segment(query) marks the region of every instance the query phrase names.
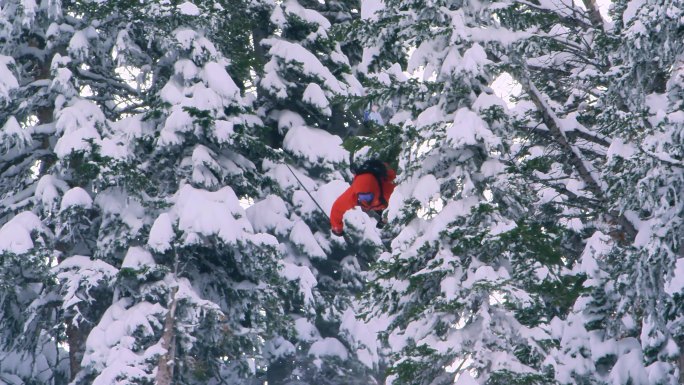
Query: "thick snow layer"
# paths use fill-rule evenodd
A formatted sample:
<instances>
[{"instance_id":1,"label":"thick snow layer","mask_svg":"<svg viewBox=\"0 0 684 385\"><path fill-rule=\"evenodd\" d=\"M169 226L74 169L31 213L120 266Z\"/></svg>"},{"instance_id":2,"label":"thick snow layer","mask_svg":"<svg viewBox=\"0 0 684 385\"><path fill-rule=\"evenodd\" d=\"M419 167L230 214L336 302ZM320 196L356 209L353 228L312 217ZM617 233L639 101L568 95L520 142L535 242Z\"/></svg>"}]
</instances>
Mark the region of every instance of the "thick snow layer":
<instances>
[{"instance_id":1,"label":"thick snow layer","mask_svg":"<svg viewBox=\"0 0 684 385\"><path fill-rule=\"evenodd\" d=\"M0 141L6 143L10 142L10 141L15 143L21 147L28 145L32 140L31 134L31 130L27 129L22 129L18 122L14 116L10 116L0 130Z\"/></svg>"},{"instance_id":2,"label":"thick snow layer","mask_svg":"<svg viewBox=\"0 0 684 385\"><path fill-rule=\"evenodd\" d=\"M110 385L126 379L133 383L137 381L142 382L144 378L149 381L153 380L153 375L143 370L148 367L148 363L164 352L158 344L152 346L146 350L140 351L135 345L136 338L145 337L154 337L156 331L162 330L161 318L166 314L166 310L158 304L143 302L131 306L129 300L123 299L111 305L91 332L86 341L86 350L81 364L94 368L100 374L93 380L93 385Z\"/></svg>"},{"instance_id":3,"label":"thick snow layer","mask_svg":"<svg viewBox=\"0 0 684 385\"><path fill-rule=\"evenodd\" d=\"M300 19L308 23L316 24L325 29L330 28L331 24L326 17L322 15L318 12L312 9L305 8L300 5L298 1L294 0L288 0L283 3L284 10L286 14L290 15L295 15Z\"/></svg>"},{"instance_id":4,"label":"thick snow layer","mask_svg":"<svg viewBox=\"0 0 684 385\"><path fill-rule=\"evenodd\" d=\"M87 191L80 187L74 187L66 192L63 197L61 203L60 207L60 211L63 211L71 207L75 206L79 206L85 209L89 209L92 208L93 201Z\"/></svg>"},{"instance_id":5,"label":"thick snow layer","mask_svg":"<svg viewBox=\"0 0 684 385\"><path fill-rule=\"evenodd\" d=\"M115 159L125 159L129 158L132 154L130 147L131 143L128 139L116 137L112 138L105 137L99 142L100 148L100 152L102 156L109 157Z\"/></svg>"},{"instance_id":6,"label":"thick snow layer","mask_svg":"<svg viewBox=\"0 0 684 385\"><path fill-rule=\"evenodd\" d=\"M61 195L69 188L68 184L52 175L48 174L41 177L36 186L34 194L34 200L39 203L48 210L54 210L59 202L61 201Z\"/></svg>"},{"instance_id":7,"label":"thick snow layer","mask_svg":"<svg viewBox=\"0 0 684 385\"><path fill-rule=\"evenodd\" d=\"M174 71L176 74L181 76L181 78L187 81L192 81L196 79L199 73L199 69L192 60L186 59L180 59L174 63ZM171 80L168 82L176 84L175 80Z\"/></svg>"},{"instance_id":8,"label":"thick snow layer","mask_svg":"<svg viewBox=\"0 0 684 385\"><path fill-rule=\"evenodd\" d=\"M104 285L108 286L118 272L116 268L101 260L93 259L86 256L75 255L68 258L52 269L57 273L58 280L63 281L64 292L63 297L62 308L66 310L84 300L90 302L96 300L89 295L91 289ZM73 322L80 322L80 320L76 320Z\"/></svg>"},{"instance_id":9,"label":"thick snow layer","mask_svg":"<svg viewBox=\"0 0 684 385\"><path fill-rule=\"evenodd\" d=\"M240 90L227 72L224 66L215 62L210 62L205 65L200 74L200 77L206 82L207 86L217 92L227 102L235 100L239 100Z\"/></svg>"},{"instance_id":10,"label":"thick snow layer","mask_svg":"<svg viewBox=\"0 0 684 385\"><path fill-rule=\"evenodd\" d=\"M357 229L361 234L362 239L372 242L376 245L381 246L382 242L376 227L376 220L372 219L359 208L358 207L346 212L343 217L345 222L351 227Z\"/></svg>"},{"instance_id":11,"label":"thick snow layer","mask_svg":"<svg viewBox=\"0 0 684 385\"><path fill-rule=\"evenodd\" d=\"M304 298L305 303L312 304L314 299L312 290L318 283L314 275L308 267L298 265L286 261L282 263L282 267L280 271L280 275L289 281L299 280L300 291Z\"/></svg>"},{"instance_id":12,"label":"thick snow layer","mask_svg":"<svg viewBox=\"0 0 684 385\"><path fill-rule=\"evenodd\" d=\"M179 84L172 80L168 82L161 90L159 94L160 98L165 101L171 104L178 104L182 102L184 98L182 91Z\"/></svg>"},{"instance_id":13,"label":"thick snow layer","mask_svg":"<svg viewBox=\"0 0 684 385\"><path fill-rule=\"evenodd\" d=\"M440 189L440 185L435 176L431 174L428 174L421 177L416 183L412 193L413 198L414 198L423 205L427 205L433 198L439 195Z\"/></svg>"},{"instance_id":14,"label":"thick snow layer","mask_svg":"<svg viewBox=\"0 0 684 385\"><path fill-rule=\"evenodd\" d=\"M664 289L667 294L673 295L677 293L681 294L684 290L684 258L679 258L676 262L674 270L670 279L666 283Z\"/></svg>"},{"instance_id":15,"label":"thick snow layer","mask_svg":"<svg viewBox=\"0 0 684 385\"><path fill-rule=\"evenodd\" d=\"M454 385L479 385L479 383L471 376L469 372L465 371L461 373L460 373Z\"/></svg>"},{"instance_id":16,"label":"thick snow layer","mask_svg":"<svg viewBox=\"0 0 684 385\"><path fill-rule=\"evenodd\" d=\"M481 93L473 104L472 109L479 111L485 110L493 106L497 106L501 107L504 111L508 111L508 107L505 101L500 97L496 95L486 94L488 93Z\"/></svg>"},{"instance_id":17,"label":"thick snow layer","mask_svg":"<svg viewBox=\"0 0 684 385\"><path fill-rule=\"evenodd\" d=\"M609 379L611 385L644 384L648 384L648 374L643 365L643 361L644 359L641 350L636 347L618 356L618 359L610 372Z\"/></svg>"},{"instance_id":18,"label":"thick snow layer","mask_svg":"<svg viewBox=\"0 0 684 385\"><path fill-rule=\"evenodd\" d=\"M159 143L161 145L171 145L180 144L182 140L181 136L176 133L179 132L184 132L191 131L194 127L193 119L187 111L183 110L181 106L177 105L172 107L172 111L166 119L164 126L160 132Z\"/></svg>"},{"instance_id":19,"label":"thick snow layer","mask_svg":"<svg viewBox=\"0 0 684 385\"><path fill-rule=\"evenodd\" d=\"M171 223L177 223L178 229L184 233L185 242L193 243L199 239L198 235L205 236L216 235L226 243L233 243L244 238L244 232L252 233L252 228L240 203L232 188L227 186L215 192L197 189L189 185L183 185L175 197L175 204L169 214L169 218L156 221L151 230L149 244L161 251L169 247L168 242L172 239L173 235Z\"/></svg>"},{"instance_id":20,"label":"thick snow layer","mask_svg":"<svg viewBox=\"0 0 684 385\"><path fill-rule=\"evenodd\" d=\"M184 3L177 5L177 7L180 13L185 15L192 16L196 16L200 15L200 11L198 7L194 4L188 1L184 2Z\"/></svg>"},{"instance_id":21,"label":"thick snow layer","mask_svg":"<svg viewBox=\"0 0 684 385\"><path fill-rule=\"evenodd\" d=\"M146 266L150 267L156 265L153 257L151 253L145 249L141 247L134 246L129 248L127 253L122 263L121 268L129 268L138 269Z\"/></svg>"},{"instance_id":22,"label":"thick snow layer","mask_svg":"<svg viewBox=\"0 0 684 385\"><path fill-rule=\"evenodd\" d=\"M212 187L216 186L220 183L213 172L220 170L221 168L215 159L216 155L214 152L205 146L201 145L197 145L194 149L191 157L192 167L193 170L191 179L195 184L205 186Z\"/></svg>"},{"instance_id":23,"label":"thick snow layer","mask_svg":"<svg viewBox=\"0 0 684 385\"><path fill-rule=\"evenodd\" d=\"M315 107L321 111L325 116L331 116L330 104L324 93L322 89L318 84L314 83L310 83L305 90L303 94L302 100L307 103Z\"/></svg>"},{"instance_id":24,"label":"thick snow layer","mask_svg":"<svg viewBox=\"0 0 684 385\"><path fill-rule=\"evenodd\" d=\"M273 57L279 58L285 63L300 63L304 74L320 79L325 87L335 94L343 95L347 95L347 88L345 84L336 79L329 69L322 64L315 55L299 44L277 39L264 39L263 44L270 45L269 54ZM273 71L277 68L268 68L268 72Z\"/></svg>"},{"instance_id":25,"label":"thick snow layer","mask_svg":"<svg viewBox=\"0 0 684 385\"><path fill-rule=\"evenodd\" d=\"M62 135L57 142L55 146L55 152L59 158L63 158L74 151L85 150L90 150L91 146L87 141L92 140L96 143L100 143L100 135L98 132L97 127L104 124L105 120L105 116L97 105L89 101L78 99L69 106L59 111L57 115L56 128Z\"/></svg>"},{"instance_id":26,"label":"thick snow layer","mask_svg":"<svg viewBox=\"0 0 684 385\"><path fill-rule=\"evenodd\" d=\"M0 253L7 252L18 254L24 253L35 247L31 235L32 232L43 227L39 218L34 214L30 212L23 212L18 214L0 228Z\"/></svg>"},{"instance_id":27,"label":"thick snow layer","mask_svg":"<svg viewBox=\"0 0 684 385\"><path fill-rule=\"evenodd\" d=\"M366 74L368 73L368 68L371 64L376 59L380 52L380 49L377 47L364 47L363 50L361 63L359 63L357 67L359 72Z\"/></svg>"},{"instance_id":28,"label":"thick snow layer","mask_svg":"<svg viewBox=\"0 0 684 385\"><path fill-rule=\"evenodd\" d=\"M590 285L603 274L598 264L598 260L605 258L611 250L611 244L612 242L609 236L597 230L587 241L580 259L580 263L575 266L573 270L574 274L582 273L586 274L590 279L584 285Z\"/></svg>"},{"instance_id":29,"label":"thick snow layer","mask_svg":"<svg viewBox=\"0 0 684 385\"><path fill-rule=\"evenodd\" d=\"M182 48L187 49L191 48L194 40L196 39L197 35L196 31L188 28L179 28L173 32L175 38L180 44Z\"/></svg>"},{"instance_id":30,"label":"thick snow layer","mask_svg":"<svg viewBox=\"0 0 684 385\"><path fill-rule=\"evenodd\" d=\"M629 25L629 23L637 14L639 10L643 5L648 2L645 0L632 0L628 2L627 7L623 12L622 17L624 25Z\"/></svg>"},{"instance_id":31,"label":"thick snow layer","mask_svg":"<svg viewBox=\"0 0 684 385\"><path fill-rule=\"evenodd\" d=\"M19 85L17 80L9 69L9 67L14 65L14 61L12 57L0 55L0 104L5 104L4 100L9 100L10 91L14 89L18 88Z\"/></svg>"},{"instance_id":32,"label":"thick snow layer","mask_svg":"<svg viewBox=\"0 0 684 385\"><path fill-rule=\"evenodd\" d=\"M294 322L294 328L296 332L299 339L305 342L311 342L315 341L320 340L321 337L317 328L308 319L301 317L303 318L297 318Z\"/></svg>"},{"instance_id":33,"label":"thick snow layer","mask_svg":"<svg viewBox=\"0 0 684 385\"><path fill-rule=\"evenodd\" d=\"M453 276L444 277L440 283L440 291L442 292L443 296L446 301L451 301L457 298L459 294L461 285L460 284L460 280Z\"/></svg>"},{"instance_id":34,"label":"thick snow layer","mask_svg":"<svg viewBox=\"0 0 684 385\"><path fill-rule=\"evenodd\" d=\"M378 338L378 334L387 330L390 323L390 319L384 316L375 316L365 321L359 318L353 308L349 307L344 311L340 327L340 331L356 350L356 357L365 365L369 368L376 368L381 357L382 344Z\"/></svg>"},{"instance_id":35,"label":"thick snow layer","mask_svg":"<svg viewBox=\"0 0 684 385\"><path fill-rule=\"evenodd\" d=\"M340 180L335 180L325 184L312 193L313 196L326 214L330 215L330 211L332 210L332 206L335 201L349 186L347 182ZM297 202L302 206L302 212L311 212L318 209L309 196L305 197L301 195Z\"/></svg>"},{"instance_id":36,"label":"thick snow layer","mask_svg":"<svg viewBox=\"0 0 684 385\"><path fill-rule=\"evenodd\" d=\"M417 129L421 129L425 127L445 121L447 118L442 110L441 106L436 105L427 108L421 112L415 120L415 125Z\"/></svg>"},{"instance_id":37,"label":"thick snow layer","mask_svg":"<svg viewBox=\"0 0 684 385\"><path fill-rule=\"evenodd\" d=\"M481 72L483 67L491 62L487 59L487 55L482 46L477 43L475 43L463 53L463 57L458 63L458 68L464 72L466 72L475 75Z\"/></svg>"},{"instance_id":38,"label":"thick snow layer","mask_svg":"<svg viewBox=\"0 0 684 385\"><path fill-rule=\"evenodd\" d=\"M361 0L361 18L365 20L373 20L373 21L378 19L377 12L384 10L385 5L383 0Z\"/></svg>"},{"instance_id":39,"label":"thick snow layer","mask_svg":"<svg viewBox=\"0 0 684 385\"><path fill-rule=\"evenodd\" d=\"M459 147L471 145L476 145L479 141L483 141L485 148L489 149L498 145L500 141L489 129L487 123L483 120L474 112L465 107L458 110L455 114L453 124L447 130L446 136L448 141L455 147Z\"/></svg>"},{"instance_id":40,"label":"thick snow layer","mask_svg":"<svg viewBox=\"0 0 684 385\"><path fill-rule=\"evenodd\" d=\"M232 144L235 133L235 126L233 122L225 120L216 120L214 126L214 135L219 142L219 143Z\"/></svg>"},{"instance_id":41,"label":"thick snow layer","mask_svg":"<svg viewBox=\"0 0 684 385\"><path fill-rule=\"evenodd\" d=\"M133 142L134 139L140 138L146 135L152 134L152 131L148 123L142 121L144 115L142 114L126 117L115 122L111 122L112 131L117 133L128 142Z\"/></svg>"},{"instance_id":42,"label":"thick snow layer","mask_svg":"<svg viewBox=\"0 0 684 385\"><path fill-rule=\"evenodd\" d=\"M223 110L226 104L224 99L213 89L207 87L202 83L197 83L185 89L187 97L183 102L181 106L184 107L193 107L201 110L218 112Z\"/></svg>"},{"instance_id":43,"label":"thick snow layer","mask_svg":"<svg viewBox=\"0 0 684 385\"><path fill-rule=\"evenodd\" d=\"M288 110L282 110L277 113L278 128L281 133L285 133L286 132L293 127L302 126L306 124L304 119L298 113Z\"/></svg>"},{"instance_id":44,"label":"thick snow layer","mask_svg":"<svg viewBox=\"0 0 684 385\"><path fill-rule=\"evenodd\" d=\"M284 80L280 76L278 62L277 58L273 57L264 67L264 74L260 81L261 86L279 99L286 99L288 96L288 86Z\"/></svg>"},{"instance_id":45,"label":"thick snow layer","mask_svg":"<svg viewBox=\"0 0 684 385\"><path fill-rule=\"evenodd\" d=\"M275 195L269 195L264 199L255 203L246 210L247 216L255 231L260 232L266 232L273 231L278 235L284 236L289 232L293 225L292 221L288 217L289 212L285 203L281 198Z\"/></svg>"},{"instance_id":46,"label":"thick snow layer","mask_svg":"<svg viewBox=\"0 0 684 385\"><path fill-rule=\"evenodd\" d=\"M495 271L491 266L485 265L479 267L473 272L469 272L466 280L461 283L461 287L467 289L471 287L478 282L483 281L490 283L500 280L505 280L510 278L510 276L505 268L502 267Z\"/></svg>"},{"instance_id":47,"label":"thick snow layer","mask_svg":"<svg viewBox=\"0 0 684 385\"><path fill-rule=\"evenodd\" d=\"M505 172L506 168L505 164L496 159L489 159L482 163L480 169L480 173L481 171L483 177L487 178L496 176Z\"/></svg>"},{"instance_id":48,"label":"thick snow layer","mask_svg":"<svg viewBox=\"0 0 684 385\"><path fill-rule=\"evenodd\" d=\"M75 32L69 42L68 49L69 54L73 57L83 60L89 55L89 50L88 33L84 30Z\"/></svg>"},{"instance_id":49,"label":"thick snow layer","mask_svg":"<svg viewBox=\"0 0 684 385\"><path fill-rule=\"evenodd\" d=\"M296 351L295 346L290 342L281 336L279 336L267 342L265 349L270 357L279 358L288 356L293 355Z\"/></svg>"},{"instance_id":50,"label":"thick snow layer","mask_svg":"<svg viewBox=\"0 0 684 385\"><path fill-rule=\"evenodd\" d=\"M184 277L177 277L172 274L167 274L164 281L170 286L177 286L177 291L174 298L180 302L192 304L194 306L203 309L203 311L212 310L220 313L220 309L218 305L208 300L202 299L193 287L189 279ZM200 314L194 311L190 311L187 315L190 319L199 322Z\"/></svg>"},{"instance_id":51,"label":"thick snow layer","mask_svg":"<svg viewBox=\"0 0 684 385\"><path fill-rule=\"evenodd\" d=\"M610 159L615 157L619 157L627 159L631 157L636 154L638 150L630 143L625 143L619 138L614 138L611 143L607 151L606 156Z\"/></svg>"},{"instance_id":52,"label":"thick snow layer","mask_svg":"<svg viewBox=\"0 0 684 385\"><path fill-rule=\"evenodd\" d=\"M286 150L292 153L296 156L304 158L311 162L336 163L344 163L348 158L349 154L342 146L342 140L339 136L331 134L321 129L304 126L298 126L289 130L285 136L283 145Z\"/></svg>"},{"instance_id":53,"label":"thick snow layer","mask_svg":"<svg viewBox=\"0 0 684 385\"><path fill-rule=\"evenodd\" d=\"M326 255L324 251L318 243L310 229L305 222L300 220L296 222L291 231L290 236L290 240L304 252L309 257L320 259L325 259Z\"/></svg>"},{"instance_id":54,"label":"thick snow layer","mask_svg":"<svg viewBox=\"0 0 684 385\"><path fill-rule=\"evenodd\" d=\"M148 245L154 250L161 252L165 252L171 248L171 244L175 235L174 232L172 219L169 213L162 213L157 218L152 226L148 240Z\"/></svg>"},{"instance_id":55,"label":"thick snow layer","mask_svg":"<svg viewBox=\"0 0 684 385\"><path fill-rule=\"evenodd\" d=\"M277 182L280 187L284 190L293 189L300 189L301 187L297 179L300 181L307 190L312 191L316 190L316 183L306 175L295 167L291 166L289 167L281 163L275 163L267 159L263 161L263 168L267 176Z\"/></svg>"},{"instance_id":56,"label":"thick snow layer","mask_svg":"<svg viewBox=\"0 0 684 385\"><path fill-rule=\"evenodd\" d=\"M145 209L139 202L128 195L121 188L111 188L96 194L95 203L105 214L118 217L124 223L129 226L132 232L136 232L145 224L142 219L146 217Z\"/></svg>"},{"instance_id":57,"label":"thick snow layer","mask_svg":"<svg viewBox=\"0 0 684 385\"><path fill-rule=\"evenodd\" d=\"M307 354L318 357L331 356L338 357L343 360L346 360L348 357L348 351L340 341L335 338L328 337L318 341L312 344Z\"/></svg>"}]
</instances>

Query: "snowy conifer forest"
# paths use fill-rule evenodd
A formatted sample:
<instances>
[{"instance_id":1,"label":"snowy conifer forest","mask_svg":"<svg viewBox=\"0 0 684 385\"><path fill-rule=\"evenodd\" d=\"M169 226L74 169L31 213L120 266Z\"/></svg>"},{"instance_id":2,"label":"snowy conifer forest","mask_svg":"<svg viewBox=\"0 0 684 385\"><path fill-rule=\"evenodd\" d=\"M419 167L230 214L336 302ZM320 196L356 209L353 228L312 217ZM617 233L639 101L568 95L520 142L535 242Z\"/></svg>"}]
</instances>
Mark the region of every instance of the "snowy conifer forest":
<instances>
[{"instance_id":1,"label":"snowy conifer forest","mask_svg":"<svg viewBox=\"0 0 684 385\"><path fill-rule=\"evenodd\" d=\"M684 0L0 0L0 385L537 385L684 385ZM354 179L353 167L370 158L380 158L397 172L396 187L382 216L387 225L357 207L344 214L344 236L331 234L330 207Z\"/></svg>"}]
</instances>

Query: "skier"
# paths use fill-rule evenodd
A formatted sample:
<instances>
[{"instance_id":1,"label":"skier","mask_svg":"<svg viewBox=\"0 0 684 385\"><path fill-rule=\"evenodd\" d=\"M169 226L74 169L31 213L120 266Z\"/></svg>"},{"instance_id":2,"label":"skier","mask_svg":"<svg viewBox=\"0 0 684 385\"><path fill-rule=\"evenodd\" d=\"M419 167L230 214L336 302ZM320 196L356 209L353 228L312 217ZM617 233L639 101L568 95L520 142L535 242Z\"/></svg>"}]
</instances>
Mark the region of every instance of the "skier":
<instances>
[{"instance_id":1,"label":"skier","mask_svg":"<svg viewBox=\"0 0 684 385\"><path fill-rule=\"evenodd\" d=\"M394 180L397 173L386 164L376 159L370 159L362 164L355 172L355 176L350 187L337 198L332 207L330 217L332 233L339 236L343 235L343 216L345 212L358 205L361 207L364 212L376 213L378 217L378 223L377 227L380 228L385 224L382 218L382 211L387 207L387 203L395 187Z\"/></svg>"}]
</instances>

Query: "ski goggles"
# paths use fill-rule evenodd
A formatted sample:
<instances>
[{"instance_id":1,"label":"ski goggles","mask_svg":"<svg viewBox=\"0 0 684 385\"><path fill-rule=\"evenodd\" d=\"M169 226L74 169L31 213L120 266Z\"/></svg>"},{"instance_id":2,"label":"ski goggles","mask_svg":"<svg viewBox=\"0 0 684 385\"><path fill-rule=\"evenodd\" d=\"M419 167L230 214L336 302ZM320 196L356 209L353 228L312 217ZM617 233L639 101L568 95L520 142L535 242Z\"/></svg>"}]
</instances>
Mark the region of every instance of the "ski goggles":
<instances>
[{"instance_id":1,"label":"ski goggles","mask_svg":"<svg viewBox=\"0 0 684 385\"><path fill-rule=\"evenodd\" d=\"M373 200L374 198L374 194L369 192L370 193L359 193L357 196L357 197L359 204L366 204L366 205L370 204Z\"/></svg>"}]
</instances>

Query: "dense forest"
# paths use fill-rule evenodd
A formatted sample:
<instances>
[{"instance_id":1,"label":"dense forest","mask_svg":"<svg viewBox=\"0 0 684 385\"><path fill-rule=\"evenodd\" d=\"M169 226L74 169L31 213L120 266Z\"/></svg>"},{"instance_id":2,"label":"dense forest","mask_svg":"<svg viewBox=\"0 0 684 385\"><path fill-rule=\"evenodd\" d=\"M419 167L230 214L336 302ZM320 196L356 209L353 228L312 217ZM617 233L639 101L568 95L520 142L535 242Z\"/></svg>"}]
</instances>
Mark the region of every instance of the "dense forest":
<instances>
[{"instance_id":1,"label":"dense forest","mask_svg":"<svg viewBox=\"0 0 684 385\"><path fill-rule=\"evenodd\" d=\"M684 2L677 0L453 0L0 0L0 385L239 385L509 385L536 384L677 385L684 381ZM380 159L397 171L396 186L380 219L356 208L344 214L344 236L332 235L329 215L333 203L354 179L353 167L368 159Z\"/></svg>"}]
</instances>

